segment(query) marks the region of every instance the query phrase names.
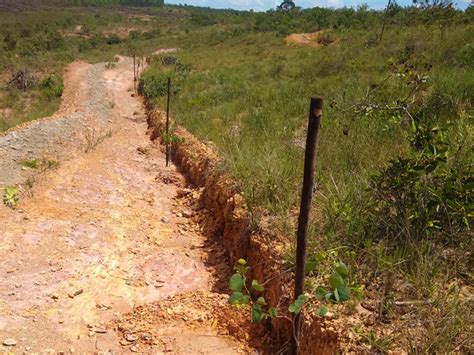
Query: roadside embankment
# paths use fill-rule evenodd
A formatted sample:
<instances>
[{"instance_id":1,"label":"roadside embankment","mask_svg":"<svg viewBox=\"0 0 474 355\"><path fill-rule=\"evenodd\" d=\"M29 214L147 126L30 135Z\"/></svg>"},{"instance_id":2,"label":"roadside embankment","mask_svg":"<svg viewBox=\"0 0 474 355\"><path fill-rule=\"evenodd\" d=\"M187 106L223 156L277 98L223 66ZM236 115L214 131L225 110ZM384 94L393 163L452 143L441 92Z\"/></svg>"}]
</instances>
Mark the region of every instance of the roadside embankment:
<instances>
[{"instance_id":1,"label":"roadside embankment","mask_svg":"<svg viewBox=\"0 0 474 355\"><path fill-rule=\"evenodd\" d=\"M174 134L181 138L180 143L172 146L172 159L191 184L202 188L200 203L203 210L201 224L207 234L218 239L229 256L230 263L234 263L241 258L245 259L251 267L247 278L256 280L265 285L264 296L268 304L277 307L281 317L274 318L271 323L267 323L267 328L259 331L269 331L274 343L280 349L288 345L291 336L292 326L287 309L292 297L292 274L288 267L283 253L286 248L285 242L269 229L261 225L256 228L251 228L250 217L243 198L238 189L236 182L219 169L219 158L211 148L197 139L184 128L178 126ZM305 324L300 341L301 354L329 354L336 353L338 348L337 334L333 331L328 331L320 319L306 317ZM147 108L148 121L152 139L162 139L165 121L163 112L149 104Z\"/></svg>"}]
</instances>

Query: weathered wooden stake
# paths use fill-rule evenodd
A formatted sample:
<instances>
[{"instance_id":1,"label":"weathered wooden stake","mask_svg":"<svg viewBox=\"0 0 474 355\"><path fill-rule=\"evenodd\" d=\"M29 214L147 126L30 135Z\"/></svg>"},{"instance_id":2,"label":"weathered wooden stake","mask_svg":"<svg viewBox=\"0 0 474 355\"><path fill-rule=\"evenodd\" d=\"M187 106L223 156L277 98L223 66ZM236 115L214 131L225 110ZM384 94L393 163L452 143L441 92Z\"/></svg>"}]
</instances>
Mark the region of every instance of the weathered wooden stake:
<instances>
[{"instance_id":1,"label":"weathered wooden stake","mask_svg":"<svg viewBox=\"0 0 474 355\"><path fill-rule=\"evenodd\" d=\"M170 113L170 94L171 82L171 78L168 78L167 83L167 97L166 118L166 166L169 166L170 154L170 146L169 127L170 121L169 117Z\"/></svg>"},{"instance_id":2,"label":"weathered wooden stake","mask_svg":"<svg viewBox=\"0 0 474 355\"><path fill-rule=\"evenodd\" d=\"M137 83L136 66L136 58L134 53L133 58L133 64L134 80L134 92L138 91L137 90L136 83Z\"/></svg>"},{"instance_id":3,"label":"weathered wooden stake","mask_svg":"<svg viewBox=\"0 0 474 355\"><path fill-rule=\"evenodd\" d=\"M310 103L309 118L305 154L303 184L300 208L300 212L298 220L296 259L296 270L294 296L295 301L304 291L307 241L309 218L311 208L314 182L315 162L317 141L322 113L323 99L320 97L312 97ZM294 315L294 331L291 346L291 353L294 355L298 354L298 339L300 334L302 319L302 312Z\"/></svg>"}]
</instances>

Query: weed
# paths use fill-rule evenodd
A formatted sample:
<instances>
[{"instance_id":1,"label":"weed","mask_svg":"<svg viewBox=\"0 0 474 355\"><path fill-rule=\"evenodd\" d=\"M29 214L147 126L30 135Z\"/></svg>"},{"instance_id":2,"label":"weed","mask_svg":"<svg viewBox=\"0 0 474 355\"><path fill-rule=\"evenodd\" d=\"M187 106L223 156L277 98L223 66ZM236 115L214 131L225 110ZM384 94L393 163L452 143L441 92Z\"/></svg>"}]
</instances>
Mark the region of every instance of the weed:
<instances>
[{"instance_id":1,"label":"weed","mask_svg":"<svg viewBox=\"0 0 474 355\"><path fill-rule=\"evenodd\" d=\"M39 161L37 159L34 159L30 160L23 160L19 162L19 164L27 168L33 169L37 169L39 166Z\"/></svg>"},{"instance_id":2,"label":"weed","mask_svg":"<svg viewBox=\"0 0 474 355\"><path fill-rule=\"evenodd\" d=\"M18 188L14 186L8 186L4 188L3 195L3 202L6 206L14 209L18 201Z\"/></svg>"},{"instance_id":3,"label":"weed","mask_svg":"<svg viewBox=\"0 0 474 355\"><path fill-rule=\"evenodd\" d=\"M101 144L106 138L110 138L113 134L111 130L102 130L97 131L94 129L90 130L86 130L85 137L85 146L84 151L87 153L97 148L97 146Z\"/></svg>"},{"instance_id":4,"label":"weed","mask_svg":"<svg viewBox=\"0 0 474 355\"><path fill-rule=\"evenodd\" d=\"M56 160L44 158L39 160L37 159L23 160L19 162L19 164L26 168L35 169L39 170L44 171L56 168L59 166L59 162Z\"/></svg>"}]
</instances>

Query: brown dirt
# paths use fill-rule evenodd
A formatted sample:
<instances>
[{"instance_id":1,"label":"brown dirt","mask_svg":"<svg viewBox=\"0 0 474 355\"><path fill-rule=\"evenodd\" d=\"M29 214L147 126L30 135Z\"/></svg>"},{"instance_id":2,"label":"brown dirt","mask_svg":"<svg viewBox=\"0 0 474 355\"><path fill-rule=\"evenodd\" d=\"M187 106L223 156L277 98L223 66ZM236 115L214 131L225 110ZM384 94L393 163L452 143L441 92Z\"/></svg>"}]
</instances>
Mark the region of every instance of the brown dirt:
<instances>
[{"instance_id":1,"label":"brown dirt","mask_svg":"<svg viewBox=\"0 0 474 355\"><path fill-rule=\"evenodd\" d=\"M90 352L111 350L115 352L136 351L212 354L249 353L245 319L235 310L229 310L220 291L228 271L224 255L201 231L201 226L193 220L194 212L189 201L196 193L180 194L185 182L174 166L166 168L161 149L148 141L145 117L140 100L131 96L132 61L122 57L113 70L104 70L104 64L90 65L78 62L70 67L66 76L66 96L60 113L46 120L10 131L3 137L6 143L25 137L31 137L17 148L26 154L37 142L32 138L38 129L43 133L59 132L73 140L57 145L57 150L68 150L67 159L59 158L60 166L37 176L33 187L23 193L15 210L0 204L0 275L0 344L11 337L16 346L0 346L0 351L69 351ZM71 130L83 132L84 126L94 129L106 129L112 133L86 154L83 149L84 135L71 136ZM10 151L6 147L0 157L0 165L9 166ZM101 107L104 97L113 98L115 105ZM66 118L72 122L66 126L58 126L57 121ZM15 170L15 178L19 181L25 177ZM88 117L91 109L96 115ZM235 322L229 323L229 314Z\"/></svg>"},{"instance_id":2,"label":"brown dirt","mask_svg":"<svg viewBox=\"0 0 474 355\"><path fill-rule=\"evenodd\" d=\"M286 43L290 45L291 44L303 45L317 47L322 45L317 41L320 37L322 32L318 31L319 32L307 33L300 33L292 34L286 37Z\"/></svg>"}]
</instances>

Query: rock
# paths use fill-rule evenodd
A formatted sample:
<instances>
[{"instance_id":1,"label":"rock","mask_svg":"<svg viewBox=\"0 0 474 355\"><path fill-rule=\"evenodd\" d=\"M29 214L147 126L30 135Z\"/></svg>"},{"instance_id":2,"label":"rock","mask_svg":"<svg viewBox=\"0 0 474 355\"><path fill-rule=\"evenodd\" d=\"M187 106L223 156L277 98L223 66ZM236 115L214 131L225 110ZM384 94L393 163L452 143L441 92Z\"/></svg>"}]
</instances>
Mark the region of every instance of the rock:
<instances>
[{"instance_id":1,"label":"rock","mask_svg":"<svg viewBox=\"0 0 474 355\"><path fill-rule=\"evenodd\" d=\"M59 299L59 295L55 293L54 292L51 296L52 299L54 300L58 300Z\"/></svg>"},{"instance_id":2,"label":"rock","mask_svg":"<svg viewBox=\"0 0 474 355\"><path fill-rule=\"evenodd\" d=\"M83 293L84 292L83 289L79 289L74 292L67 295L71 298L73 298Z\"/></svg>"},{"instance_id":3,"label":"rock","mask_svg":"<svg viewBox=\"0 0 474 355\"><path fill-rule=\"evenodd\" d=\"M32 347L28 346L24 348L26 349L25 350L26 352L30 352L32 349Z\"/></svg>"},{"instance_id":4,"label":"rock","mask_svg":"<svg viewBox=\"0 0 474 355\"><path fill-rule=\"evenodd\" d=\"M137 152L141 154L146 154L148 153L148 149L143 147L137 147Z\"/></svg>"},{"instance_id":5,"label":"rock","mask_svg":"<svg viewBox=\"0 0 474 355\"><path fill-rule=\"evenodd\" d=\"M169 219L165 216L164 215L161 219L162 222L165 223L169 223Z\"/></svg>"},{"instance_id":6,"label":"rock","mask_svg":"<svg viewBox=\"0 0 474 355\"><path fill-rule=\"evenodd\" d=\"M119 344L122 346L127 346L131 343L127 341L128 340L122 339L119 341Z\"/></svg>"},{"instance_id":7,"label":"rock","mask_svg":"<svg viewBox=\"0 0 474 355\"><path fill-rule=\"evenodd\" d=\"M189 210L186 210L182 212L182 216L186 218L188 218L192 217L193 213L193 212Z\"/></svg>"},{"instance_id":8,"label":"rock","mask_svg":"<svg viewBox=\"0 0 474 355\"><path fill-rule=\"evenodd\" d=\"M138 340L138 337L133 334L128 334L125 336L125 340L129 342L134 342Z\"/></svg>"},{"instance_id":9,"label":"rock","mask_svg":"<svg viewBox=\"0 0 474 355\"><path fill-rule=\"evenodd\" d=\"M191 190L187 189L178 189L177 192L177 197L180 198L185 196L191 193Z\"/></svg>"},{"instance_id":10,"label":"rock","mask_svg":"<svg viewBox=\"0 0 474 355\"><path fill-rule=\"evenodd\" d=\"M107 333L107 329L103 328L95 328L95 333L103 334Z\"/></svg>"},{"instance_id":11,"label":"rock","mask_svg":"<svg viewBox=\"0 0 474 355\"><path fill-rule=\"evenodd\" d=\"M138 352L138 350L136 346L133 346L129 349L133 352Z\"/></svg>"},{"instance_id":12,"label":"rock","mask_svg":"<svg viewBox=\"0 0 474 355\"><path fill-rule=\"evenodd\" d=\"M183 214L179 212L175 214L177 215L175 216L179 217L183 217Z\"/></svg>"},{"instance_id":13,"label":"rock","mask_svg":"<svg viewBox=\"0 0 474 355\"><path fill-rule=\"evenodd\" d=\"M4 340L3 343L4 346L16 346L16 344L17 344L15 340L11 338L8 338Z\"/></svg>"}]
</instances>

